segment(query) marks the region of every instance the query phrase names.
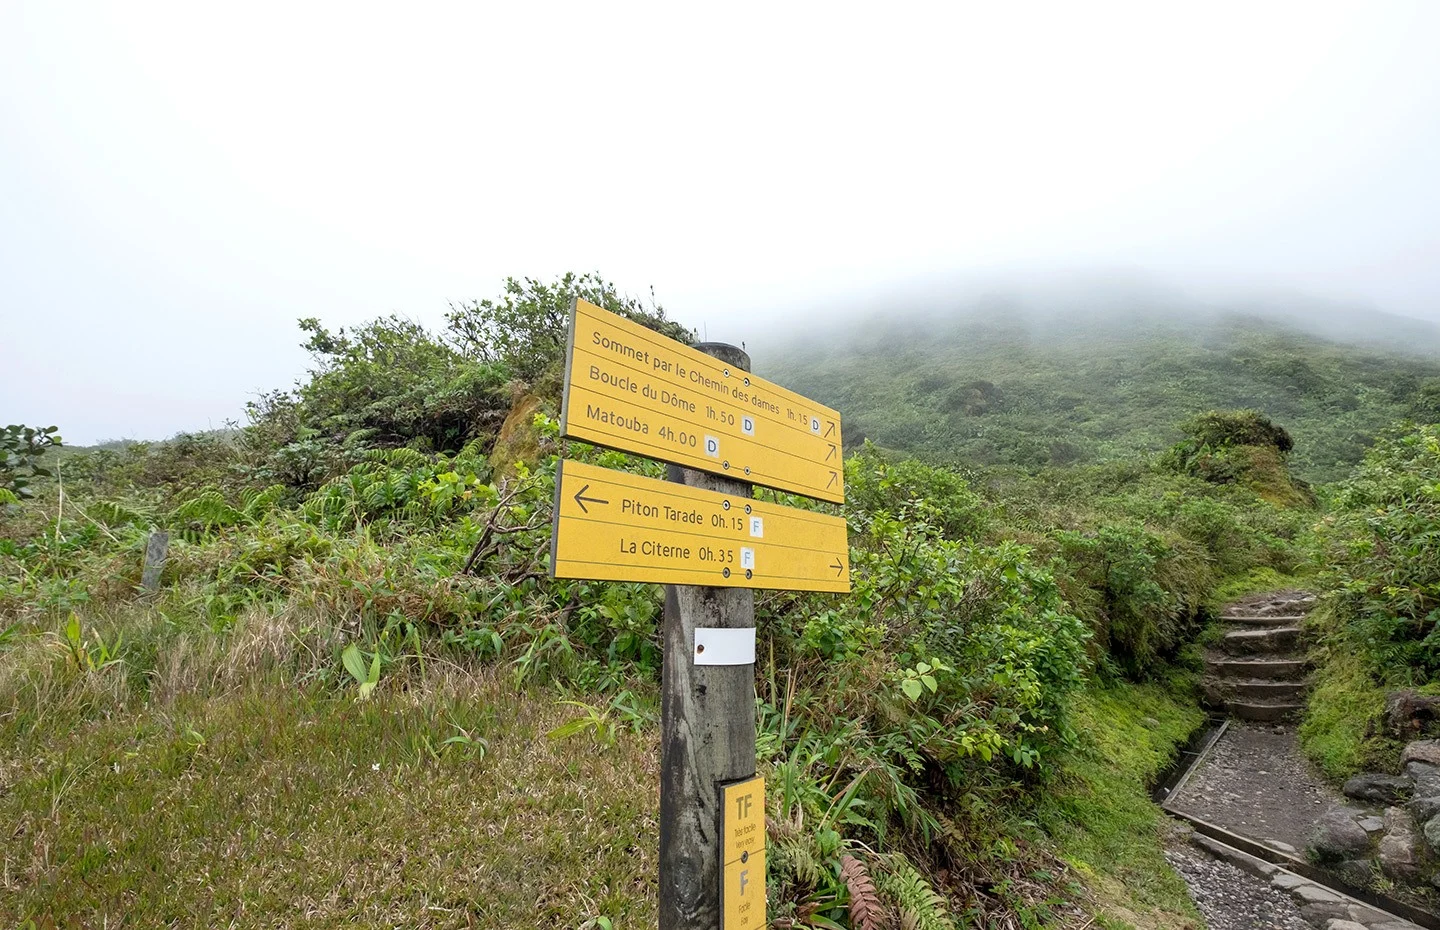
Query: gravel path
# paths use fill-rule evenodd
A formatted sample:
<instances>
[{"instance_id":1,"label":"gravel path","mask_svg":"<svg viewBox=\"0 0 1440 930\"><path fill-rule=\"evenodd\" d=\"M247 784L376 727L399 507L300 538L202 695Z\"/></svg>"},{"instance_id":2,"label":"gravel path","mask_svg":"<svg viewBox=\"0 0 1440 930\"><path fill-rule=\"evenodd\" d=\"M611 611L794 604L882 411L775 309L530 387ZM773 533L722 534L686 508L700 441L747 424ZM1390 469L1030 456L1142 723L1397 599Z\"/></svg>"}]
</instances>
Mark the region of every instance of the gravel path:
<instances>
[{"instance_id":1,"label":"gravel path","mask_svg":"<svg viewBox=\"0 0 1440 930\"><path fill-rule=\"evenodd\" d=\"M1216 860L1187 846L1173 845L1166 851L1166 858L1187 883L1190 893L1210 930L1314 930L1303 918L1289 894L1274 888L1268 882L1227 863Z\"/></svg>"},{"instance_id":2,"label":"gravel path","mask_svg":"<svg viewBox=\"0 0 1440 930\"><path fill-rule=\"evenodd\" d=\"M1292 728L1232 721L1228 730L1180 792L1168 801L1170 806L1224 828L1262 842L1278 842L1294 850L1303 850L1313 825L1330 806L1344 800L1325 785L1300 754Z\"/></svg>"}]
</instances>

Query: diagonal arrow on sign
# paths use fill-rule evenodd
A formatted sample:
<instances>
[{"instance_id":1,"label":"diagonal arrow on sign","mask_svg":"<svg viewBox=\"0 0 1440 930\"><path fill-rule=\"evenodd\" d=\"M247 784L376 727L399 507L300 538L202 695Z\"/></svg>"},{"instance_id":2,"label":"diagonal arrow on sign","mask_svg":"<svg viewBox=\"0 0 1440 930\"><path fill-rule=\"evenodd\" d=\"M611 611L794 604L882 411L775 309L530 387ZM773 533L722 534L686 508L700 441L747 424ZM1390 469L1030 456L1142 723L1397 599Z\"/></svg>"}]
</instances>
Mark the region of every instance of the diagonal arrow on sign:
<instances>
[{"instance_id":1,"label":"diagonal arrow on sign","mask_svg":"<svg viewBox=\"0 0 1440 930\"><path fill-rule=\"evenodd\" d=\"M826 459L828 461L833 458L837 450L835 444L829 444Z\"/></svg>"},{"instance_id":2,"label":"diagonal arrow on sign","mask_svg":"<svg viewBox=\"0 0 1440 930\"><path fill-rule=\"evenodd\" d=\"M826 486L828 488L834 485L837 479L837 474L832 470L829 474L829 480Z\"/></svg>"},{"instance_id":3,"label":"diagonal arrow on sign","mask_svg":"<svg viewBox=\"0 0 1440 930\"><path fill-rule=\"evenodd\" d=\"M584 513L589 513L588 509L585 505L585 502L600 504L609 504L609 500L587 497L583 496L590 486L587 482L574 496L574 499L581 508Z\"/></svg>"},{"instance_id":4,"label":"diagonal arrow on sign","mask_svg":"<svg viewBox=\"0 0 1440 930\"><path fill-rule=\"evenodd\" d=\"M825 434L825 438L827 438L834 434L836 425L833 421L829 421L827 430Z\"/></svg>"}]
</instances>

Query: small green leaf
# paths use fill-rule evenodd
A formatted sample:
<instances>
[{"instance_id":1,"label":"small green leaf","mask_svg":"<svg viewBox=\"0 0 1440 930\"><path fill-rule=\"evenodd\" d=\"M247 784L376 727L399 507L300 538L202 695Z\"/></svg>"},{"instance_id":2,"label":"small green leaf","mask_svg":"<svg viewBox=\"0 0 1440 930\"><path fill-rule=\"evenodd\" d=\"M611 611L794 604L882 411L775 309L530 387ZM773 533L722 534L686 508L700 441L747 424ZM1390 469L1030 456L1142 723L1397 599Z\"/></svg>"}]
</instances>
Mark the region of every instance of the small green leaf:
<instances>
[{"instance_id":1,"label":"small green leaf","mask_svg":"<svg viewBox=\"0 0 1440 930\"><path fill-rule=\"evenodd\" d=\"M342 662L345 668L359 684L364 685L367 680L367 672L363 657L357 645L351 643L342 653Z\"/></svg>"},{"instance_id":2,"label":"small green leaf","mask_svg":"<svg viewBox=\"0 0 1440 930\"><path fill-rule=\"evenodd\" d=\"M556 740L568 738L579 734L592 726L594 722L589 718L581 717L569 721L547 732L548 738Z\"/></svg>"},{"instance_id":3,"label":"small green leaf","mask_svg":"<svg viewBox=\"0 0 1440 930\"><path fill-rule=\"evenodd\" d=\"M938 685L936 678L934 676L926 674L921 676L920 680L931 693L937 693Z\"/></svg>"},{"instance_id":4,"label":"small green leaf","mask_svg":"<svg viewBox=\"0 0 1440 930\"><path fill-rule=\"evenodd\" d=\"M912 678L908 678L901 682L902 690L910 700L915 701L920 697L921 691L921 683L917 680Z\"/></svg>"}]
</instances>

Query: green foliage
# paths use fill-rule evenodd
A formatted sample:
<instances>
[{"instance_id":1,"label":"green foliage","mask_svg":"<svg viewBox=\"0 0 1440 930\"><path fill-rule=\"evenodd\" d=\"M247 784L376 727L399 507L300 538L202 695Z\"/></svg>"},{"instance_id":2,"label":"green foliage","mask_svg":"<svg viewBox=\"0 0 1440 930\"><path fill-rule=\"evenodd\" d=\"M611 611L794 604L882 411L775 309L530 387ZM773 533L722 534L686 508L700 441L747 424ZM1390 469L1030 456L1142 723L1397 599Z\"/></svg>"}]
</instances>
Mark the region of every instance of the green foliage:
<instances>
[{"instance_id":1,"label":"green foliage","mask_svg":"<svg viewBox=\"0 0 1440 930\"><path fill-rule=\"evenodd\" d=\"M1161 460L1162 467L1216 484L1244 484L1276 505L1308 507L1316 503L1307 485L1296 482L1290 475L1285 461L1294 444L1288 433L1256 410L1214 411L1193 418L1180 426L1186 438L1169 449Z\"/></svg>"},{"instance_id":2,"label":"green foliage","mask_svg":"<svg viewBox=\"0 0 1440 930\"><path fill-rule=\"evenodd\" d=\"M1372 667L1361 654L1349 649L1332 647L1326 650L1314 677L1314 686L1299 733L1301 747L1327 777L1340 782L1362 771L1389 771L1398 766L1400 745L1384 737L1381 724L1385 700L1385 688L1380 685Z\"/></svg>"},{"instance_id":3,"label":"green foliage","mask_svg":"<svg viewBox=\"0 0 1440 930\"><path fill-rule=\"evenodd\" d=\"M380 679L381 663L381 653L377 649L373 654L368 668L358 646L352 643L346 647L342 653L342 664L358 685L357 700L366 700L370 698Z\"/></svg>"},{"instance_id":4,"label":"green foliage","mask_svg":"<svg viewBox=\"0 0 1440 930\"><path fill-rule=\"evenodd\" d=\"M1275 424L1263 414L1255 410L1218 411L1212 410L1184 422L1179 426L1187 447L1219 449L1235 446L1270 446L1282 453L1289 453L1295 444L1288 432Z\"/></svg>"},{"instance_id":5,"label":"green foliage","mask_svg":"<svg viewBox=\"0 0 1440 930\"><path fill-rule=\"evenodd\" d=\"M30 485L35 477L53 477L53 472L39 463L49 447L62 445L57 426L52 426L39 429L12 423L0 431L0 493L4 494L0 504L16 503L21 499L33 497L34 492Z\"/></svg>"},{"instance_id":6,"label":"green foliage","mask_svg":"<svg viewBox=\"0 0 1440 930\"><path fill-rule=\"evenodd\" d=\"M1168 539L1140 524L1103 524L1090 532L1057 531L1061 556L1090 588L1101 595L1099 634L1110 655L1134 678L1145 677L1199 631L1195 615L1215 580L1202 550L1181 540Z\"/></svg>"},{"instance_id":7,"label":"green foliage","mask_svg":"<svg viewBox=\"0 0 1440 930\"><path fill-rule=\"evenodd\" d=\"M639 300L619 294L615 286L596 273L568 274L549 284L529 278L507 278L501 297L451 305L447 319L450 339L460 351L482 363L502 368L532 384L563 359L572 302L578 297L687 344L692 340L689 331L668 319L652 293L649 307Z\"/></svg>"},{"instance_id":8,"label":"green foliage","mask_svg":"<svg viewBox=\"0 0 1440 930\"><path fill-rule=\"evenodd\" d=\"M122 661L123 634L118 634L109 642L97 631L92 630L89 638L94 644L88 644L79 616L72 613L63 630L63 636L70 660L79 671L92 673L99 672L118 664Z\"/></svg>"},{"instance_id":9,"label":"green foliage","mask_svg":"<svg viewBox=\"0 0 1440 930\"><path fill-rule=\"evenodd\" d=\"M354 329L331 332L314 319L301 320L300 327L311 335L306 345L317 363L309 381L292 392L274 392L249 405L252 424L246 434L247 445L263 458L258 473L259 479L299 487L310 487L346 463L358 460L366 449L410 446L428 451L456 453L473 440L493 437L509 408L508 372L503 366L470 360L417 323L391 316Z\"/></svg>"},{"instance_id":10,"label":"green foliage","mask_svg":"<svg viewBox=\"0 0 1440 930\"><path fill-rule=\"evenodd\" d=\"M949 916L950 904L901 853L892 857L885 867L875 873L875 883L878 889L899 913L902 925L917 930L955 930L955 924Z\"/></svg>"},{"instance_id":11,"label":"green foliage","mask_svg":"<svg viewBox=\"0 0 1440 930\"><path fill-rule=\"evenodd\" d=\"M908 519L913 518L934 526L947 538L957 540L977 538L989 523L985 502L971 490L967 481L955 472L928 466L912 459L891 462L881 455L875 447L867 442L860 454L863 464L847 471L846 497L850 505L864 511L886 511Z\"/></svg>"},{"instance_id":12,"label":"green foliage","mask_svg":"<svg viewBox=\"0 0 1440 930\"><path fill-rule=\"evenodd\" d=\"M844 412L847 445L868 438L882 447L934 460L981 466L1036 467L1119 462L1162 452L1181 439L1176 425L1208 410L1262 410L1287 426L1296 443L1288 461L1298 476L1312 482L1337 480L1359 461L1375 434L1404 416L1440 420L1440 362L1395 350L1364 349L1311 335L1281 322L1237 315L1193 318L1161 308L1131 315L1121 312L1045 317L1013 307L987 307L926 317L897 314L825 333L809 332L776 358L766 376Z\"/></svg>"},{"instance_id":13,"label":"green foliage","mask_svg":"<svg viewBox=\"0 0 1440 930\"><path fill-rule=\"evenodd\" d=\"M1341 484L1334 497L1330 514L1319 526L1325 569L1319 578L1337 623L1334 635L1361 652L1381 679L1396 684L1420 684L1440 679L1440 425L1403 427L1383 437L1351 478Z\"/></svg>"}]
</instances>

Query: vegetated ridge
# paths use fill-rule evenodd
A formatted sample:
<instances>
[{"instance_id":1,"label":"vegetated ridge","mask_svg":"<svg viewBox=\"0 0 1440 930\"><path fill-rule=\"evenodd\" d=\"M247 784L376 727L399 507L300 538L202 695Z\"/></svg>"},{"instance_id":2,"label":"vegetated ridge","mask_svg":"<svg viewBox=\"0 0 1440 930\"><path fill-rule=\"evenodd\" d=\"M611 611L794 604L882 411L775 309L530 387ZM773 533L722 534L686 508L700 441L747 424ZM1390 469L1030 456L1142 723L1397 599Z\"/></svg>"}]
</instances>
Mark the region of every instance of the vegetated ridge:
<instances>
[{"instance_id":1,"label":"vegetated ridge","mask_svg":"<svg viewBox=\"0 0 1440 930\"><path fill-rule=\"evenodd\" d=\"M1337 480L1358 462L1377 433L1399 419L1433 420L1440 416L1440 364L1431 350L1440 345L1440 332L1428 324L1375 314L1325 312L1308 321L1305 310L1201 310L1117 299L1118 308L1085 304L1062 311L1004 298L965 303L953 311L897 311L800 339L763 355L775 378L846 413L847 442L870 439L881 446L937 460L972 465L1008 464L1029 467L1114 461L1163 451L1177 439L1176 425L1211 409L1258 409L1288 428L1296 440L1290 464L1300 477L1313 482Z\"/></svg>"}]
</instances>

